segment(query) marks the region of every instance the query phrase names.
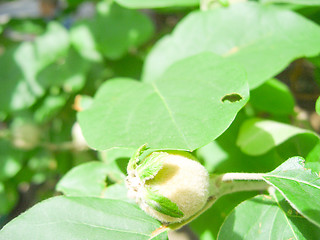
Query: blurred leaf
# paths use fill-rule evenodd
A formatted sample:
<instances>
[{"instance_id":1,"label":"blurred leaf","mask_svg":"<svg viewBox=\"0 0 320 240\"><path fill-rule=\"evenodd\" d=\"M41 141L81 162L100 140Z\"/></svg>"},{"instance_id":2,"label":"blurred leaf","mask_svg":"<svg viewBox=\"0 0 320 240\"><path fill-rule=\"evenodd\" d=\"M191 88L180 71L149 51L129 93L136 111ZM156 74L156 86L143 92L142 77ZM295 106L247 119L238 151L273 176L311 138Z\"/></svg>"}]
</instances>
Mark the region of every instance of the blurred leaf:
<instances>
[{"instance_id":1,"label":"blurred leaf","mask_svg":"<svg viewBox=\"0 0 320 240\"><path fill-rule=\"evenodd\" d=\"M238 111L242 108L248 98L248 91L244 73L241 68L234 66L230 62L210 53L203 53L180 62L171 67L160 80L151 84L134 81L127 79L114 79L101 86L90 109L78 113L79 122L89 146L99 150L103 150L115 147L136 148L146 143L152 148L163 149L170 149L193 150L206 144L218 136L230 125ZM231 93L241 96L241 100L234 102L222 101L223 97Z\"/></svg>"},{"instance_id":2,"label":"blurred leaf","mask_svg":"<svg viewBox=\"0 0 320 240\"><path fill-rule=\"evenodd\" d=\"M191 6L195 6L199 5L199 0L117 0L115 1L122 5L129 8L159 8L172 7Z\"/></svg>"},{"instance_id":3,"label":"blurred leaf","mask_svg":"<svg viewBox=\"0 0 320 240\"><path fill-rule=\"evenodd\" d=\"M125 9L114 3L100 2L97 6L97 14L95 18L91 20L84 20L73 27L71 33L72 42L76 48L84 58L96 61L101 59L100 53L107 58L114 59L118 59L124 55L129 49L139 46L148 40L153 35L153 26L151 21L143 14L134 10Z\"/></svg>"},{"instance_id":4,"label":"blurred leaf","mask_svg":"<svg viewBox=\"0 0 320 240\"><path fill-rule=\"evenodd\" d=\"M289 88L285 84L281 82L276 79L270 79L261 85L257 88L250 92L250 102L256 109L268 112L274 114L294 114L294 109L295 101L293 96Z\"/></svg>"},{"instance_id":5,"label":"blurred leaf","mask_svg":"<svg viewBox=\"0 0 320 240\"><path fill-rule=\"evenodd\" d=\"M18 200L18 193L15 185L14 187L13 184L7 184L0 182L0 216L5 214L9 214L16 204Z\"/></svg>"},{"instance_id":6,"label":"blurred leaf","mask_svg":"<svg viewBox=\"0 0 320 240\"><path fill-rule=\"evenodd\" d=\"M42 239L51 240L77 240L92 239L93 235L95 240L115 239L124 240L146 240L150 238L152 232L161 226L159 222L147 215L140 209L136 205L117 200L105 199L89 197L55 197L42 202L36 205L7 225L0 231L0 240L44 240ZM166 239L166 235L162 235L159 239Z\"/></svg>"},{"instance_id":7,"label":"blurred leaf","mask_svg":"<svg viewBox=\"0 0 320 240\"><path fill-rule=\"evenodd\" d=\"M4 54L0 56L0 111L13 111L29 107L34 103L36 99L44 94L44 88L36 80L36 74L42 69L53 62L58 58L65 54L69 46L68 34L66 30L57 23L52 22L48 26L47 30L43 35L38 37L34 42L25 42L14 48L8 49Z\"/></svg>"},{"instance_id":8,"label":"blurred leaf","mask_svg":"<svg viewBox=\"0 0 320 240\"><path fill-rule=\"evenodd\" d=\"M294 208L302 215L311 222L320 227L320 202L316 200L320 198L320 179L318 175L306 169L303 163L303 159L299 157L295 157L288 160L273 171L267 174L264 178L269 184L273 185L276 189L280 191L283 196L287 199L293 208Z\"/></svg>"},{"instance_id":9,"label":"blurred leaf","mask_svg":"<svg viewBox=\"0 0 320 240\"><path fill-rule=\"evenodd\" d=\"M108 176L111 175L111 179L118 179L118 181L123 179L124 175L118 172L113 171L112 167L107 164L100 162L89 162L75 167L68 172L58 183L56 189L62 192L66 195L71 196L92 196L101 197L107 185L106 181Z\"/></svg>"},{"instance_id":10,"label":"blurred leaf","mask_svg":"<svg viewBox=\"0 0 320 240\"><path fill-rule=\"evenodd\" d=\"M65 57L58 59L52 64L42 70L37 76L37 81L45 88L53 86L63 87L65 92L76 92L82 89L85 83L86 78L86 74L89 68L88 62L84 59L74 50L70 49Z\"/></svg>"},{"instance_id":11,"label":"blurred leaf","mask_svg":"<svg viewBox=\"0 0 320 240\"><path fill-rule=\"evenodd\" d=\"M284 69L291 61L297 58L305 56L313 56L319 54L320 50L319 40L320 38L320 27L308 20L290 11L286 10L270 5L262 5L252 2L248 2L241 4L235 4L227 8L221 8L209 11L199 11L191 13L179 23L171 35L166 36L157 43L150 53L145 64L143 79L149 82L158 79L165 71L170 66L175 62L190 56L206 51L212 52L234 61L239 62L247 71L250 88L255 88Z\"/></svg>"},{"instance_id":12,"label":"blurred leaf","mask_svg":"<svg viewBox=\"0 0 320 240\"><path fill-rule=\"evenodd\" d=\"M241 149L245 153L249 155L259 155L263 154L267 152L271 149L281 144L294 136L301 134L307 135L311 135L315 138L319 138L316 134L311 131L295 127L291 125L281 123L269 120L255 119L249 119L242 124L237 140L237 144Z\"/></svg>"},{"instance_id":13,"label":"blurred leaf","mask_svg":"<svg viewBox=\"0 0 320 240\"><path fill-rule=\"evenodd\" d=\"M320 97L319 97L316 102L315 108L316 112L320 115Z\"/></svg>"},{"instance_id":14,"label":"blurred leaf","mask_svg":"<svg viewBox=\"0 0 320 240\"><path fill-rule=\"evenodd\" d=\"M39 107L38 106L34 112L34 118L36 122L41 123L42 123L49 120L59 111L64 107L67 101L66 96L62 95L50 95L46 97L45 98Z\"/></svg>"},{"instance_id":15,"label":"blurred leaf","mask_svg":"<svg viewBox=\"0 0 320 240\"><path fill-rule=\"evenodd\" d=\"M261 2L266 4L273 3L280 3L295 4L311 6L316 6L320 5L320 0L260 0Z\"/></svg>"},{"instance_id":16,"label":"blurred leaf","mask_svg":"<svg viewBox=\"0 0 320 240\"><path fill-rule=\"evenodd\" d=\"M3 181L8 179L16 175L18 172L23 166L24 159L23 158L23 152L17 149L13 148L13 147L10 142L0 139L0 181Z\"/></svg>"},{"instance_id":17,"label":"blurred leaf","mask_svg":"<svg viewBox=\"0 0 320 240\"><path fill-rule=\"evenodd\" d=\"M246 201L237 206L226 219L219 232L218 239L224 240L227 239L240 240L244 239L249 240L267 240L271 239L284 240L292 239L299 240L319 239L320 235L320 229L316 227L301 216L296 214L294 210L289 205L281 196L275 198L265 195L261 195Z\"/></svg>"}]
</instances>

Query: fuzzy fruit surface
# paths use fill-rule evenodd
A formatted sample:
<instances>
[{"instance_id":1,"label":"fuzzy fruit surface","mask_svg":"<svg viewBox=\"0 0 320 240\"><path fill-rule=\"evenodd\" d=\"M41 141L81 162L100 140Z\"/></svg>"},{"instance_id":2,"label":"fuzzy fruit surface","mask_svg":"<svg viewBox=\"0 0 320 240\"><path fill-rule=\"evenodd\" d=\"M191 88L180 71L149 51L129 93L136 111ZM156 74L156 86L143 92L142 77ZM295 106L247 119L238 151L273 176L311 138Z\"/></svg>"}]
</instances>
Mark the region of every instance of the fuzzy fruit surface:
<instances>
[{"instance_id":1,"label":"fuzzy fruit surface","mask_svg":"<svg viewBox=\"0 0 320 240\"><path fill-rule=\"evenodd\" d=\"M183 212L184 216L180 218L171 217L159 212L145 204L140 205L147 213L162 222L170 223L179 222L192 216L202 209L206 203L209 195L209 175L206 169L189 153L178 151L168 151L162 153L165 155L163 165L160 171L156 174L154 178L146 181L144 187L150 188L155 191L171 200L172 202L176 203L180 210Z\"/></svg>"}]
</instances>

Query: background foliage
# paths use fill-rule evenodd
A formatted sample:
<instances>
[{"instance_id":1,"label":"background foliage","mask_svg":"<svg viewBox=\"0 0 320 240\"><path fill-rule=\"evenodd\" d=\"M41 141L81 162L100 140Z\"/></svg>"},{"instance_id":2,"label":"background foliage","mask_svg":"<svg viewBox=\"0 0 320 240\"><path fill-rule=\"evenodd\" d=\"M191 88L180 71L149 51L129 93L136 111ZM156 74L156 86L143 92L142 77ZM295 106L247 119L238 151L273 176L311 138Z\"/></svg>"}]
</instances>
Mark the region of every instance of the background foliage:
<instances>
[{"instance_id":1,"label":"background foliage","mask_svg":"<svg viewBox=\"0 0 320 240\"><path fill-rule=\"evenodd\" d=\"M211 173L242 172L255 172L266 173L263 179L273 187L273 192L258 192L236 193L222 197L206 212L192 222L189 226L199 239L320 239L319 203L320 187L319 177L320 171L320 100L319 95L320 73L320 0L203 1L189 0L153 0L47 1L43 0L25 5L24 1L0 1L0 229L0 239L69 239L151 239L168 239L166 232L155 237L152 233L162 225L146 214L127 198L124 183L127 162L135 149L147 142L152 149L175 149L191 151Z\"/></svg>"}]
</instances>

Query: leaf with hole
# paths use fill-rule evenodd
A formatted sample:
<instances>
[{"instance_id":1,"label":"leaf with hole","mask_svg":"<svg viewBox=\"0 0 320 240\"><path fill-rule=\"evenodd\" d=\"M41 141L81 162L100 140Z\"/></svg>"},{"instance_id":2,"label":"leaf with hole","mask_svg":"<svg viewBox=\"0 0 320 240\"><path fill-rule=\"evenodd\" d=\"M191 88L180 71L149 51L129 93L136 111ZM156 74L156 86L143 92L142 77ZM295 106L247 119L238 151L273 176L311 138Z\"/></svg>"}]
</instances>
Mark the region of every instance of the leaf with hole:
<instances>
[{"instance_id":1,"label":"leaf with hole","mask_svg":"<svg viewBox=\"0 0 320 240\"><path fill-rule=\"evenodd\" d=\"M243 69L220 57L210 53L203 53L179 62L171 67L162 78L153 83L143 83L127 79L118 79L110 80L101 87L96 95L92 106L88 109L79 113L78 117L84 136L91 147L101 150L117 147L136 148L146 143L152 148L163 149L170 149L193 150L209 143L223 132L230 125L237 113L248 100L248 87ZM221 101L222 98L231 93L236 93L243 97L237 102Z\"/></svg>"}]
</instances>

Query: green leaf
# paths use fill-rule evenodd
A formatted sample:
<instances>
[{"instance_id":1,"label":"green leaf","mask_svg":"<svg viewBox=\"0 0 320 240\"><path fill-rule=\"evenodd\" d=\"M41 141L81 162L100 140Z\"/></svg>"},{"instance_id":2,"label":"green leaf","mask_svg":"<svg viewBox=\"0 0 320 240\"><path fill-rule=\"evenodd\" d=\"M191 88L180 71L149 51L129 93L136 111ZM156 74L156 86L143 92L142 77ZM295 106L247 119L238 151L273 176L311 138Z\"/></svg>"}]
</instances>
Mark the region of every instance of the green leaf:
<instances>
[{"instance_id":1,"label":"green leaf","mask_svg":"<svg viewBox=\"0 0 320 240\"><path fill-rule=\"evenodd\" d=\"M17 190L17 186L15 184L9 183L5 184L5 183L0 182L0 217L5 214L9 214L13 209L16 205L18 200L19 195Z\"/></svg>"},{"instance_id":2,"label":"green leaf","mask_svg":"<svg viewBox=\"0 0 320 240\"><path fill-rule=\"evenodd\" d=\"M137 171L138 175L141 180L148 180L153 178L159 171L163 166L164 159L167 157L167 154L163 152L153 152L151 155L144 159L142 163L137 167Z\"/></svg>"},{"instance_id":3,"label":"green leaf","mask_svg":"<svg viewBox=\"0 0 320 240\"><path fill-rule=\"evenodd\" d=\"M270 79L263 84L257 88L250 92L250 102L252 106L261 111L265 111L274 114L293 114L294 112L295 101L293 96L289 88L285 84L281 82L276 79Z\"/></svg>"},{"instance_id":4,"label":"green leaf","mask_svg":"<svg viewBox=\"0 0 320 240\"><path fill-rule=\"evenodd\" d=\"M139 46L148 40L153 35L153 26L151 21L143 14L134 10L125 9L116 4L111 2L101 1L97 6L97 13L96 17L90 20L85 20L74 26L71 31L71 36L72 42L78 51L80 52L83 57L92 60L101 60L100 53L107 58L113 59L117 59L123 56L129 49Z\"/></svg>"},{"instance_id":5,"label":"green leaf","mask_svg":"<svg viewBox=\"0 0 320 240\"><path fill-rule=\"evenodd\" d=\"M114 181L120 181L124 178L124 174L113 170L111 165L106 164L101 162L90 162L78 166L69 171L59 182L56 187L57 191L60 191L66 195L71 196L94 196L98 197L102 195L107 186L106 187L106 183L107 177Z\"/></svg>"},{"instance_id":6,"label":"green leaf","mask_svg":"<svg viewBox=\"0 0 320 240\"><path fill-rule=\"evenodd\" d=\"M280 191L281 193L297 211L311 222L320 227L320 202L316 200L320 198L320 179L318 175L304 168L304 164L302 164L302 159L298 157L290 159L284 163L279 167L273 171L267 174L264 178L269 184L273 185L276 189Z\"/></svg>"},{"instance_id":7,"label":"green leaf","mask_svg":"<svg viewBox=\"0 0 320 240\"><path fill-rule=\"evenodd\" d=\"M319 97L316 102L315 108L316 112L320 115L320 97Z\"/></svg>"},{"instance_id":8,"label":"green leaf","mask_svg":"<svg viewBox=\"0 0 320 240\"><path fill-rule=\"evenodd\" d=\"M147 144L143 144L143 145L139 147L130 159L128 164L127 169L128 172L132 170L136 169L139 164L141 160L140 158L144 151L146 151L148 148Z\"/></svg>"},{"instance_id":9,"label":"green leaf","mask_svg":"<svg viewBox=\"0 0 320 240\"><path fill-rule=\"evenodd\" d=\"M45 240L83 240L88 239L103 240L107 239L146 240L150 238L152 232L161 226L159 222L147 215L140 209L136 205L117 200L95 198L91 197L55 197L42 202L36 205L9 223L0 231L0 240ZM162 235L164 237L158 239L166 239L166 236Z\"/></svg>"},{"instance_id":10,"label":"green leaf","mask_svg":"<svg viewBox=\"0 0 320 240\"><path fill-rule=\"evenodd\" d=\"M107 186L107 187L103 193L102 197L104 198L111 199L115 199L129 202L133 202L133 200L128 198L127 195L127 189L125 185L126 184L113 184L109 186Z\"/></svg>"},{"instance_id":11,"label":"green leaf","mask_svg":"<svg viewBox=\"0 0 320 240\"><path fill-rule=\"evenodd\" d=\"M214 203L212 207L203 213L197 218L190 223L191 229L198 235L200 240L216 240L219 230L225 219L234 208L243 201L256 195L256 192L237 192L239 193L234 193L226 195L220 198Z\"/></svg>"},{"instance_id":12,"label":"green leaf","mask_svg":"<svg viewBox=\"0 0 320 240\"><path fill-rule=\"evenodd\" d=\"M273 3L279 3L296 4L310 6L316 6L320 5L320 0L260 0L261 2L266 4Z\"/></svg>"},{"instance_id":13,"label":"green leaf","mask_svg":"<svg viewBox=\"0 0 320 240\"><path fill-rule=\"evenodd\" d=\"M62 26L53 22L48 25L47 31L41 36L37 37L35 41L31 42L25 42L13 48L6 50L4 54L0 56L0 111L14 111L29 107L40 97L44 94L44 87L36 81L36 74L41 70L65 54L69 46L68 32Z\"/></svg>"},{"instance_id":14,"label":"green leaf","mask_svg":"<svg viewBox=\"0 0 320 240\"><path fill-rule=\"evenodd\" d=\"M244 108L237 116L235 120L227 130L213 142L197 150L197 158L201 160L206 168L211 173L241 172L266 172L271 171L274 169L291 156L292 152L288 152L291 154L286 156L287 152L280 156L275 148L262 155L256 156L246 154L238 147L236 143L240 127L248 118L245 114ZM296 148L292 148L292 151L297 155Z\"/></svg>"},{"instance_id":15,"label":"green leaf","mask_svg":"<svg viewBox=\"0 0 320 240\"><path fill-rule=\"evenodd\" d=\"M175 62L190 56L206 51L212 52L239 63L246 69L250 88L255 88L281 71L294 59L305 56L316 56L320 51L319 38L320 40L320 27L308 20L300 16L293 12L270 5L263 5L251 2L240 4L235 4L227 8L221 8L209 11L197 11L190 14L179 23L171 35L166 36L157 43L148 56L144 68L143 80L149 82L158 79L166 70L170 66Z\"/></svg>"},{"instance_id":16,"label":"green leaf","mask_svg":"<svg viewBox=\"0 0 320 240\"><path fill-rule=\"evenodd\" d=\"M34 118L36 122L41 123L42 123L51 119L56 114L65 106L67 101L67 97L64 95L48 95L41 103L34 111Z\"/></svg>"},{"instance_id":17,"label":"green leaf","mask_svg":"<svg viewBox=\"0 0 320 240\"><path fill-rule=\"evenodd\" d=\"M10 142L0 139L0 181L3 181L11 178L16 175L18 171L22 169L24 160L23 156L23 152L17 149L13 148Z\"/></svg>"},{"instance_id":18,"label":"green leaf","mask_svg":"<svg viewBox=\"0 0 320 240\"><path fill-rule=\"evenodd\" d=\"M57 61L40 71L37 76L37 81L45 88L52 87L50 86L62 87L65 92L76 92L80 90L84 86L86 78L86 74L89 68L88 62L84 59L74 50L70 49L65 57L57 59Z\"/></svg>"},{"instance_id":19,"label":"green leaf","mask_svg":"<svg viewBox=\"0 0 320 240\"><path fill-rule=\"evenodd\" d=\"M237 144L243 152L249 155L259 155L263 154L267 152L271 149L281 144L291 138L297 135L302 134L318 139L319 138L316 134L311 131L306 130L282 123L269 120L253 119L249 119L243 123L240 129L239 134L237 140Z\"/></svg>"},{"instance_id":20,"label":"green leaf","mask_svg":"<svg viewBox=\"0 0 320 240\"><path fill-rule=\"evenodd\" d=\"M153 208L159 212L172 217L176 218L180 218L184 216L183 212L180 210L176 203L173 202L169 199L165 197L150 189L146 189L146 193L145 194L144 199L149 206Z\"/></svg>"},{"instance_id":21,"label":"green leaf","mask_svg":"<svg viewBox=\"0 0 320 240\"><path fill-rule=\"evenodd\" d=\"M85 138L90 146L99 150L103 150L115 147L136 148L147 142L151 149L193 150L207 144L222 133L230 125L238 111L242 108L248 99L248 87L242 69L219 57L210 53L204 53L179 62L170 68L161 79L151 84L134 81L127 79L117 79L109 81L102 85L95 97L94 102L90 108L77 114ZM222 101L223 97L231 93L238 94L242 99L236 102Z\"/></svg>"},{"instance_id":22,"label":"green leaf","mask_svg":"<svg viewBox=\"0 0 320 240\"><path fill-rule=\"evenodd\" d=\"M265 195L261 195L246 201L237 206L227 218L221 228L218 236L218 240L233 239L238 240L242 239L249 240L267 240L271 239L284 240L292 239L293 240L299 240L320 239L320 230L301 216L297 214L281 196L274 198Z\"/></svg>"},{"instance_id":23,"label":"green leaf","mask_svg":"<svg viewBox=\"0 0 320 240\"><path fill-rule=\"evenodd\" d=\"M116 2L126 7L131 8L156 8L175 7L191 6L195 6L199 5L199 0L116 0Z\"/></svg>"}]
</instances>

